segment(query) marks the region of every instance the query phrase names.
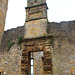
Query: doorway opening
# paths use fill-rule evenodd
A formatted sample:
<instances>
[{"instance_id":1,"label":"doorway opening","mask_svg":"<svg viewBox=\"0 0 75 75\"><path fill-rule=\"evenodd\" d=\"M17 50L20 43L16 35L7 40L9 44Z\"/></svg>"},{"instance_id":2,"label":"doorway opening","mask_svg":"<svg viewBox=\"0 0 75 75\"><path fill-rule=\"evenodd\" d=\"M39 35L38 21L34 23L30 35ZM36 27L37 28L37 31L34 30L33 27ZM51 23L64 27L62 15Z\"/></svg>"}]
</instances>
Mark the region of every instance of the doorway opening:
<instances>
[{"instance_id":1,"label":"doorway opening","mask_svg":"<svg viewBox=\"0 0 75 75\"><path fill-rule=\"evenodd\" d=\"M31 64L31 75L34 75L34 74L40 74L43 75L43 73L42 72L43 72L43 61L42 58L44 57L44 54L43 51L39 51L39 52L32 52L30 53L30 59L31 61L30 64ZM42 72L41 71L42 71Z\"/></svg>"},{"instance_id":2,"label":"doorway opening","mask_svg":"<svg viewBox=\"0 0 75 75\"><path fill-rule=\"evenodd\" d=\"M33 66L34 68L33 63L33 59L31 59L31 75L33 75Z\"/></svg>"}]
</instances>

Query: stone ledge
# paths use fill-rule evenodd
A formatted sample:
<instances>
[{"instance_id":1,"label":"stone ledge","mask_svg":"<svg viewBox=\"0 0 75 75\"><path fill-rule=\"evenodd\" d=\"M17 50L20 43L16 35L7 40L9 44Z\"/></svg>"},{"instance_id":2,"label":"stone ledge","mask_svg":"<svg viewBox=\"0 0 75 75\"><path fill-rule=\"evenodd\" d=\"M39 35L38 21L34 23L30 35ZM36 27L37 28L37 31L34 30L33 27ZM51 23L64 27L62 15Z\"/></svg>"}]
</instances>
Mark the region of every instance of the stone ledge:
<instances>
[{"instance_id":1,"label":"stone ledge","mask_svg":"<svg viewBox=\"0 0 75 75\"><path fill-rule=\"evenodd\" d=\"M45 38L56 37L59 35L50 34L52 35L45 34L47 35L44 35L36 37L28 38L24 38L21 42L29 40L38 39Z\"/></svg>"},{"instance_id":2,"label":"stone ledge","mask_svg":"<svg viewBox=\"0 0 75 75\"><path fill-rule=\"evenodd\" d=\"M38 18L26 19L26 22L34 20L43 19L48 17L41 17L39 18L38 16Z\"/></svg>"},{"instance_id":3,"label":"stone ledge","mask_svg":"<svg viewBox=\"0 0 75 75\"><path fill-rule=\"evenodd\" d=\"M42 4L36 5L28 7L25 7L25 9L28 9L40 6L46 5L47 10L48 8L46 3L44 3Z\"/></svg>"}]
</instances>

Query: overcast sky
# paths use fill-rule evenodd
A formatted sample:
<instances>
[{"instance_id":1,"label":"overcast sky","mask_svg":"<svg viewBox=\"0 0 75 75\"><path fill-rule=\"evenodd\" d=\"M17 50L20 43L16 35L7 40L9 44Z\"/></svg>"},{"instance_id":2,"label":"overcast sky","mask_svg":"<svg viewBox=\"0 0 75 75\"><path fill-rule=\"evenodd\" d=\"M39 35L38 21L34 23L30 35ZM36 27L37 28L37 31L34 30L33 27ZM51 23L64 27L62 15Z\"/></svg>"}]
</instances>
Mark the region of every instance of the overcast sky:
<instances>
[{"instance_id":1,"label":"overcast sky","mask_svg":"<svg viewBox=\"0 0 75 75\"><path fill-rule=\"evenodd\" d=\"M48 9L49 7L48 14L48 18L50 22L55 22L66 21L75 20L75 0L45 0L47 1ZM27 0L9 0L8 4L8 8L6 20L5 29L6 30L13 28L15 28L19 26L23 26L25 22L25 17L26 13L25 12L25 8L27 5Z\"/></svg>"}]
</instances>

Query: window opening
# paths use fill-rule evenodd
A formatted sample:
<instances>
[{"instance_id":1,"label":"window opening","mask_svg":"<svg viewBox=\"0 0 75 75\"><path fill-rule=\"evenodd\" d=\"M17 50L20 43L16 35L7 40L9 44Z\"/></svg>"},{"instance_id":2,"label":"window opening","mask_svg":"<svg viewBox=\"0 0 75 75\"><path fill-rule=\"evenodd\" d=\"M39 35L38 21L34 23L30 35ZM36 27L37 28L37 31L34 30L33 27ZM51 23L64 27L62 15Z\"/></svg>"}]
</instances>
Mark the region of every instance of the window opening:
<instances>
[{"instance_id":1,"label":"window opening","mask_svg":"<svg viewBox=\"0 0 75 75\"><path fill-rule=\"evenodd\" d=\"M32 51L30 56L31 58L30 57L31 63L31 75L33 75L33 71L34 63L34 58L33 60L34 56Z\"/></svg>"},{"instance_id":2,"label":"window opening","mask_svg":"<svg viewBox=\"0 0 75 75\"><path fill-rule=\"evenodd\" d=\"M33 59L31 59L31 75L33 75Z\"/></svg>"}]
</instances>

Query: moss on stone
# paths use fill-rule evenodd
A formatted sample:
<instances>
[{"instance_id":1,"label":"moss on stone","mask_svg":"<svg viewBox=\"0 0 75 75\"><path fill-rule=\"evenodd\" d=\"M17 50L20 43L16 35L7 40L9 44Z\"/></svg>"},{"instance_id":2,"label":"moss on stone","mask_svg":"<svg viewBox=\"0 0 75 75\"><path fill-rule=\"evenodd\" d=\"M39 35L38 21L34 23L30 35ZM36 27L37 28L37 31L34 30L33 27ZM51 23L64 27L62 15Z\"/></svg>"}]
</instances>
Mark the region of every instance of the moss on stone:
<instances>
[{"instance_id":1,"label":"moss on stone","mask_svg":"<svg viewBox=\"0 0 75 75\"><path fill-rule=\"evenodd\" d=\"M14 43L12 40L11 43L9 39L8 42L8 50L6 51L9 51L11 47Z\"/></svg>"},{"instance_id":2,"label":"moss on stone","mask_svg":"<svg viewBox=\"0 0 75 75\"><path fill-rule=\"evenodd\" d=\"M22 39L23 41L23 36L21 35L19 35L18 40L18 44L21 44Z\"/></svg>"},{"instance_id":3,"label":"moss on stone","mask_svg":"<svg viewBox=\"0 0 75 75\"><path fill-rule=\"evenodd\" d=\"M54 49L54 38L53 36L51 40L50 38L50 44Z\"/></svg>"},{"instance_id":4,"label":"moss on stone","mask_svg":"<svg viewBox=\"0 0 75 75\"><path fill-rule=\"evenodd\" d=\"M40 37L52 36L54 34L50 33L49 34L45 34Z\"/></svg>"}]
</instances>

